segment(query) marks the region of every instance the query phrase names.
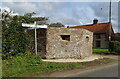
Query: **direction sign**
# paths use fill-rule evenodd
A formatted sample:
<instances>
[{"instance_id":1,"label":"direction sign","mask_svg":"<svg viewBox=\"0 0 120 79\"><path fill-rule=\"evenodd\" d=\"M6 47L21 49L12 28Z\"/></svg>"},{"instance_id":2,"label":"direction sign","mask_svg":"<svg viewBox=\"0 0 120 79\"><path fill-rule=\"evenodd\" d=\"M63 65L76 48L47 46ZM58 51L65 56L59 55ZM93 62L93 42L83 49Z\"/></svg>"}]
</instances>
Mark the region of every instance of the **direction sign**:
<instances>
[{"instance_id":1,"label":"direction sign","mask_svg":"<svg viewBox=\"0 0 120 79\"><path fill-rule=\"evenodd\" d=\"M47 28L47 25L40 25L30 24L22 23L23 28L24 27L37 28Z\"/></svg>"},{"instance_id":2,"label":"direction sign","mask_svg":"<svg viewBox=\"0 0 120 79\"><path fill-rule=\"evenodd\" d=\"M23 28L24 27L28 27L33 28L35 29L35 52L37 55L37 30L36 29L39 28L47 28L47 25L37 25L37 22L35 20L34 24L30 24L22 23Z\"/></svg>"}]
</instances>

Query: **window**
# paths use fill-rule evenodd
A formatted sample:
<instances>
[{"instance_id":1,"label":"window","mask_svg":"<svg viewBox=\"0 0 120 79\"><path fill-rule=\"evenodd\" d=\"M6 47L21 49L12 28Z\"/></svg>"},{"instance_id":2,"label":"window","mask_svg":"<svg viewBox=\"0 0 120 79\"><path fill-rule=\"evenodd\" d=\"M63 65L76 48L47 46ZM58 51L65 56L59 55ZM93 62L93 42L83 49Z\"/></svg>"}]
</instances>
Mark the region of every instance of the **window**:
<instances>
[{"instance_id":1,"label":"window","mask_svg":"<svg viewBox=\"0 0 120 79\"><path fill-rule=\"evenodd\" d=\"M98 39L96 42L96 47L100 48L101 47L101 43Z\"/></svg>"},{"instance_id":2,"label":"window","mask_svg":"<svg viewBox=\"0 0 120 79\"><path fill-rule=\"evenodd\" d=\"M96 35L96 39L100 39L102 37L100 35Z\"/></svg>"},{"instance_id":3,"label":"window","mask_svg":"<svg viewBox=\"0 0 120 79\"><path fill-rule=\"evenodd\" d=\"M86 40L89 41L89 36L86 36Z\"/></svg>"},{"instance_id":4,"label":"window","mask_svg":"<svg viewBox=\"0 0 120 79\"><path fill-rule=\"evenodd\" d=\"M70 35L61 35L62 40L70 41Z\"/></svg>"}]
</instances>

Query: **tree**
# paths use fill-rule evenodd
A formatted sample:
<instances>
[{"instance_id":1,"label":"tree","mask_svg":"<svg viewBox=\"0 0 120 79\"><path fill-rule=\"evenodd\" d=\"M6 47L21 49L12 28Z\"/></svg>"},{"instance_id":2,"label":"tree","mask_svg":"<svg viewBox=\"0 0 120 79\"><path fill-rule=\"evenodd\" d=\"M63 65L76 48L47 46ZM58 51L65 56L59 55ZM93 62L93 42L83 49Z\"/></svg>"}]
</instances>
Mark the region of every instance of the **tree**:
<instances>
[{"instance_id":1,"label":"tree","mask_svg":"<svg viewBox=\"0 0 120 79\"><path fill-rule=\"evenodd\" d=\"M23 16L16 16L18 15L14 16L11 16L12 12L13 11L7 12L5 9L2 14L4 19L2 22L2 52L3 52L2 56L3 54L2 58L5 59L8 57L17 55L19 53L25 53L27 48L30 46L30 40L31 42L30 37L31 37L28 33L24 31L26 29L22 27L22 23L34 23L32 22L37 21L47 19L46 17L31 17L36 13L28 13Z\"/></svg>"},{"instance_id":2,"label":"tree","mask_svg":"<svg viewBox=\"0 0 120 79\"><path fill-rule=\"evenodd\" d=\"M26 49L27 44L28 46L27 34L25 33L23 28L22 27L21 23L19 23L19 21L18 16L14 16L12 19L11 24L10 22L9 27L3 30L3 34L2 45L3 57L1 58L5 59L10 56L13 56L19 53L25 53Z\"/></svg>"},{"instance_id":3,"label":"tree","mask_svg":"<svg viewBox=\"0 0 120 79\"><path fill-rule=\"evenodd\" d=\"M65 26L61 23L57 22L58 23L53 23L48 26L49 27L63 27Z\"/></svg>"},{"instance_id":4,"label":"tree","mask_svg":"<svg viewBox=\"0 0 120 79\"><path fill-rule=\"evenodd\" d=\"M3 10L2 13L2 19L3 17L2 24L2 51L3 55L2 53L3 57L1 58L5 59L10 56L13 56L17 54L18 53L25 53L26 49L26 47L28 44L27 36L29 36L24 32L24 28L22 28L22 25L20 21L21 20L19 16L12 16L13 12L14 13L13 11L9 11Z\"/></svg>"},{"instance_id":5,"label":"tree","mask_svg":"<svg viewBox=\"0 0 120 79\"><path fill-rule=\"evenodd\" d=\"M27 13L23 15L25 16L19 16L19 19L21 23L34 23L34 21L39 21L48 20L48 18L46 17L31 17L35 14L37 13L33 12L31 13Z\"/></svg>"}]
</instances>

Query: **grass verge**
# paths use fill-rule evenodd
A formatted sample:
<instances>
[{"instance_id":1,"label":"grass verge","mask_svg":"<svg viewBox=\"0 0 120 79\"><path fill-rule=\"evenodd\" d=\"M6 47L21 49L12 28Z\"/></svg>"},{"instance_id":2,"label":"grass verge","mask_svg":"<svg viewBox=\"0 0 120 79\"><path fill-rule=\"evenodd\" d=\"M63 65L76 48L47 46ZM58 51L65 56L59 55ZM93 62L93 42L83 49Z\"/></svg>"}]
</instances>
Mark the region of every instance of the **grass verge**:
<instances>
[{"instance_id":1,"label":"grass verge","mask_svg":"<svg viewBox=\"0 0 120 79\"><path fill-rule=\"evenodd\" d=\"M6 60L2 60L2 77L31 77L37 75L44 74L42 73L47 73L55 71L58 71L72 69L76 68L85 69L87 67L100 65L110 63L114 60L108 59L104 59L96 60L91 62L87 62L79 63L78 62L74 63L59 63L45 62L41 61L40 57L34 54L20 54L14 57L13 56Z\"/></svg>"},{"instance_id":2,"label":"grass verge","mask_svg":"<svg viewBox=\"0 0 120 79\"><path fill-rule=\"evenodd\" d=\"M49 72L50 72L58 70L63 70L76 67L82 65L82 63L59 63L45 62L41 61L40 57L36 55L32 54L20 54L14 57L13 56L6 60L2 60L2 64L3 62L2 67L3 71L2 72L2 77L25 77L35 75L44 73Z\"/></svg>"},{"instance_id":3,"label":"grass verge","mask_svg":"<svg viewBox=\"0 0 120 79\"><path fill-rule=\"evenodd\" d=\"M99 49L93 48L93 53L109 53L108 49Z\"/></svg>"},{"instance_id":4,"label":"grass verge","mask_svg":"<svg viewBox=\"0 0 120 79\"><path fill-rule=\"evenodd\" d=\"M0 55L0 79L2 78L2 61L1 52Z\"/></svg>"}]
</instances>

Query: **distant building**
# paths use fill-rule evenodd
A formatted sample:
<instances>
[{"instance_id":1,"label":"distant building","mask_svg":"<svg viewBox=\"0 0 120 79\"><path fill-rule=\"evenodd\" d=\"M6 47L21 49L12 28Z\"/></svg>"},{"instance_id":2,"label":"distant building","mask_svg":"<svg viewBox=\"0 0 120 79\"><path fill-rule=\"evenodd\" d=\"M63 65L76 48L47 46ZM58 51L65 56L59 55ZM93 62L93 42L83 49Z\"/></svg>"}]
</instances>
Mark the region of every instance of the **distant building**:
<instances>
[{"instance_id":1,"label":"distant building","mask_svg":"<svg viewBox=\"0 0 120 79\"><path fill-rule=\"evenodd\" d=\"M98 23L98 21L99 20L95 19L93 20L93 24L78 26L73 26L68 28L80 28L88 30L94 33L93 40L93 48L108 48L108 44L111 39L111 37L114 33L112 26L113 25L109 22L105 23Z\"/></svg>"}]
</instances>

